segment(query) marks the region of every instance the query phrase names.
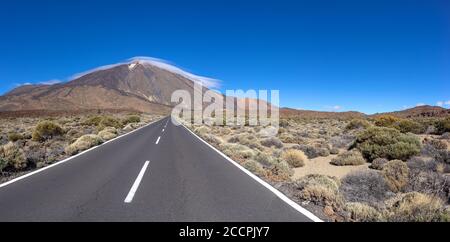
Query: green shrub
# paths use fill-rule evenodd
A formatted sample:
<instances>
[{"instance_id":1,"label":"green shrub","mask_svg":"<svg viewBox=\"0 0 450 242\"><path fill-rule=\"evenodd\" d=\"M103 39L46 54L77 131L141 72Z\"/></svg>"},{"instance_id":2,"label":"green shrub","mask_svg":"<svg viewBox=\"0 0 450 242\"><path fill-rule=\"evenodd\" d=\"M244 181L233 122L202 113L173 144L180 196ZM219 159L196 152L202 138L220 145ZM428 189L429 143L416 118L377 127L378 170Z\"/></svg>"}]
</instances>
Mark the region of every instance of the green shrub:
<instances>
[{"instance_id":1,"label":"green shrub","mask_svg":"<svg viewBox=\"0 0 450 242\"><path fill-rule=\"evenodd\" d=\"M358 150L353 150L342 153L336 157L337 158L332 159L331 164L338 166L355 166L362 165L366 163L366 161L362 155Z\"/></svg>"},{"instance_id":2,"label":"green shrub","mask_svg":"<svg viewBox=\"0 0 450 242\"><path fill-rule=\"evenodd\" d=\"M421 147L420 140L415 136L411 134L404 134L397 130L396 129L379 127L372 127L360 133L357 138L353 146L359 149L367 160L372 161L377 158L385 158L389 160L398 159L407 161L411 157L420 153Z\"/></svg>"},{"instance_id":3,"label":"green shrub","mask_svg":"<svg viewBox=\"0 0 450 242\"><path fill-rule=\"evenodd\" d=\"M354 119L349 122L349 123L346 127L347 130L362 129L364 129L370 127L371 125L367 120L361 119Z\"/></svg>"},{"instance_id":4,"label":"green shrub","mask_svg":"<svg viewBox=\"0 0 450 242\"><path fill-rule=\"evenodd\" d=\"M387 162L383 167L382 172L384 179L386 183L393 192L398 192L402 190L408 183L409 179L409 169L406 163L400 160L394 160Z\"/></svg>"},{"instance_id":5,"label":"green shrub","mask_svg":"<svg viewBox=\"0 0 450 242\"><path fill-rule=\"evenodd\" d=\"M394 124L393 127L404 133L408 133L408 132L416 134L420 134L425 132L425 127L421 124L412 120L402 119Z\"/></svg>"},{"instance_id":6,"label":"green shrub","mask_svg":"<svg viewBox=\"0 0 450 242\"><path fill-rule=\"evenodd\" d=\"M9 143L3 146L0 146L0 161L1 159L0 166L1 170L8 166L12 166L14 169L19 170L23 169L27 167L27 161L25 157L25 155L22 149L21 149L13 143L9 141Z\"/></svg>"},{"instance_id":7,"label":"green shrub","mask_svg":"<svg viewBox=\"0 0 450 242\"><path fill-rule=\"evenodd\" d=\"M35 141L44 141L50 139L51 139L56 136L59 136L64 134L64 130L57 124L51 121L43 121L39 123L38 123L32 135L32 140Z\"/></svg>"},{"instance_id":8,"label":"green shrub","mask_svg":"<svg viewBox=\"0 0 450 242\"><path fill-rule=\"evenodd\" d=\"M383 127L391 127L396 123L401 120L401 119L391 115L381 115L379 116L374 118L374 122L376 126Z\"/></svg>"},{"instance_id":9,"label":"green shrub","mask_svg":"<svg viewBox=\"0 0 450 242\"><path fill-rule=\"evenodd\" d=\"M24 136L23 135L16 132L10 132L8 135L8 140L12 142L16 142L16 141L24 139Z\"/></svg>"},{"instance_id":10,"label":"green shrub","mask_svg":"<svg viewBox=\"0 0 450 242\"><path fill-rule=\"evenodd\" d=\"M370 168L377 170L382 170L384 166L387 162L390 162L386 159L382 158L378 158L374 160L373 160L371 164Z\"/></svg>"},{"instance_id":11,"label":"green shrub","mask_svg":"<svg viewBox=\"0 0 450 242\"><path fill-rule=\"evenodd\" d=\"M79 138L73 143L67 147L66 146L65 152L70 155L74 155L82 151L101 144L103 141L98 135L88 134L90 135L85 135Z\"/></svg>"},{"instance_id":12,"label":"green shrub","mask_svg":"<svg viewBox=\"0 0 450 242\"><path fill-rule=\"evenodd\" d=\"M303 151L292 149L291 149L284 151L284 153L282 154L282 158L290 165L295 168L302 167L304 166L307 159L306 155L302 152Z\"/></svg>"},{"instance_id":13,"label":"green shrub","mask_svg":"<svg viewBox=\"0 0 450 242\"><path fill-rule=\"evenodd\" d=\"M130 123L137 123L141 122L141 118L140 117L136 115L131 115L133 116L130 116L126 118L122 121L122 125L124 125L124 126Z\"/></svg>"},{"instance_id":14,"label":"green shrub","mask_svg":"<svg viewBox=\"0 0 450 242\"><path fill-rule=\"evenodd\" d=\"M447 117L447 118L437 121L435 125L436 127L436 133L440 135L446 133L446 132L450 132L450 117Z\"/></svg>"}]
</instances>

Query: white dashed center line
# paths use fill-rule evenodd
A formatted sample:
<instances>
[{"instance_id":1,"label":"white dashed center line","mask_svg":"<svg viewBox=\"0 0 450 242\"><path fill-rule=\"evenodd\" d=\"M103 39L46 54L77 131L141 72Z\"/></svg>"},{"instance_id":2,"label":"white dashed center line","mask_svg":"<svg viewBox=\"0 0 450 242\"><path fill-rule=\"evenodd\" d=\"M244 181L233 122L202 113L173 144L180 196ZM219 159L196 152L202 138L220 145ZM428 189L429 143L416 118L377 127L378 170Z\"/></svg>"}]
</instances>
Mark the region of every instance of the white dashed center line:
<instances>
[{"instance_id":1,"label":"white dashed center line","mask_svg":"<svg viewBox=\"0 0 450 242\"><path fill-rule=\"evenodd\" d=\"M131 203L137 190L138 189L142 179L145 173L150 162L151 161L146 161L138 176L135 181L128 194L124 201L126 203Z\"/></svg>"},{"instance_id":2,"label":"white dashed center line","mask_svg":"<svg viewBox=\"0 0 450 242\"><path fill-rule=\"evenodd\" d=\"M157 142L156 140L156 144L158 144L161 138L162 137L158 137Z\"/></svg>"}]
</instances>

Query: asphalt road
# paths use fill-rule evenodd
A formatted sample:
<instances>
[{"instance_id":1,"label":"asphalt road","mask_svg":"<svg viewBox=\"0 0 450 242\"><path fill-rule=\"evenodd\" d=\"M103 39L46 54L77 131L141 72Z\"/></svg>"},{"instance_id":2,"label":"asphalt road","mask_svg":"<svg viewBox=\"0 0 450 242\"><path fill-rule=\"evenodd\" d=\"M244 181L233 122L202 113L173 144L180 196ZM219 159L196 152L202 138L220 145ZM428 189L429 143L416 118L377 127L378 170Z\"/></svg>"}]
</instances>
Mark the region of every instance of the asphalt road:
<instances>
[{"instance_id":1,"label":"asphalt road","mask_svg":"<svg viewBox=\"0 0 450 242\"><path fill-rule=\"evenodd\" d=\"M75 157L70 160L0 188L0 221L116 221L211 222L218 221L235 222L312 221L291 206L197 138L182 126L176 126L167 118Z\"/></svg>"}]
</instances>

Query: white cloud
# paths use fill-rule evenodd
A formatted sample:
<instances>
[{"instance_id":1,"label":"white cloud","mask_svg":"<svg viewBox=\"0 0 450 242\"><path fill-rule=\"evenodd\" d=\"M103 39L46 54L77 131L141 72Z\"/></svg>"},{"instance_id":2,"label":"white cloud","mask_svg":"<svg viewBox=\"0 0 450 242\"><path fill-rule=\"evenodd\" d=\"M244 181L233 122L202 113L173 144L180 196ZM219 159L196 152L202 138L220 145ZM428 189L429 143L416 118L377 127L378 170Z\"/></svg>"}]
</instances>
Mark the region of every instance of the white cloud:
<instances>
[{"instance_id":1,"label":"white cloud","mask_svg":"<svg viewBox=\"0 0 450 242\"><path fill-rule=\"evenodd\" d=\"M416 104L416 107L425 106L427 104L423 103L420 103Z\"/></svg>"},{"instance_id":2,"label":"white cloud","mask_svg":"<svg viewBox=\"0 0 450 242\"><path fill-rule=\"evenodd\" d=\"M62 82L62 81L55 79L51 80L42 82L37 83L39 84L44 85L52 85L57 84Z\"/></svg>"},{"instance_id":3,"label":"white cloud","mask_svg":"<svg viewBox=\"0 0 450 242\"><path fill-rule=\"evenodd\" d=\"M450 99L449 101L447 101L443 104L447 105L450 105Z\"/></svg>"},{"instance_id":4,"label":"white cloud","mask_svg":"<svg viewBox=\"0 0 450 242\"><path fill-rule=\"evenodd\" d=\"M445 104L444 103L443 101L439 101L435 104L438 104L436 105L441 107Z\"/></svg>"}]
</instances>

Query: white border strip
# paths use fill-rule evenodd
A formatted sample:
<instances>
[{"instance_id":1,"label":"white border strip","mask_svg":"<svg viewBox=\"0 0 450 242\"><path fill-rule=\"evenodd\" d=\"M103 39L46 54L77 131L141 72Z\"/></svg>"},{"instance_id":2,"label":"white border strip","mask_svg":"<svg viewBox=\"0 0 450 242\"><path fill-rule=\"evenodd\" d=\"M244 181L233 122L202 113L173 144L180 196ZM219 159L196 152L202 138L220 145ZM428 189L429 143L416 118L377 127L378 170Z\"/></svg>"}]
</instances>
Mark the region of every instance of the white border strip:
<instances>
[{"instance_id":1,"label":"white border strip","mask_svg":"<svg viewBox=\"0 0 450 242\"><path fill-rule=\"evenodd\" d=\"M181 125L193 135L208 146L219 154L234 165L252 178L272 192L278 197L289 205L296 210L304 215L310 219L314 222L323 222L322 220L309 211L299 205L295 202L290 199L285 195L269 184L243 167L238 163L227 156L216 148L205 141L188 128L183 124Z\"/></svg>"},{"instance_id":2,"label":"white border strip","mask_svg":"<svg viewBox=\"0 0 450 242\"><path fill-rule=\"evenodd\" d=\"M50 165L34 171L6 182L2 184L0 184L0 188L6 187L7 186L18 181L22 180L26 178L42 172L46 170L64 163L76 158L84 154L102 146L121 138L127 135L131 134L162 120L166 118L166 117L159 120L150 123L139 128L122 135L115 138L107 141L101 144L102 145L95 146L76 155L70 157L63 160Z\"/></svg>"}]
</instances>

